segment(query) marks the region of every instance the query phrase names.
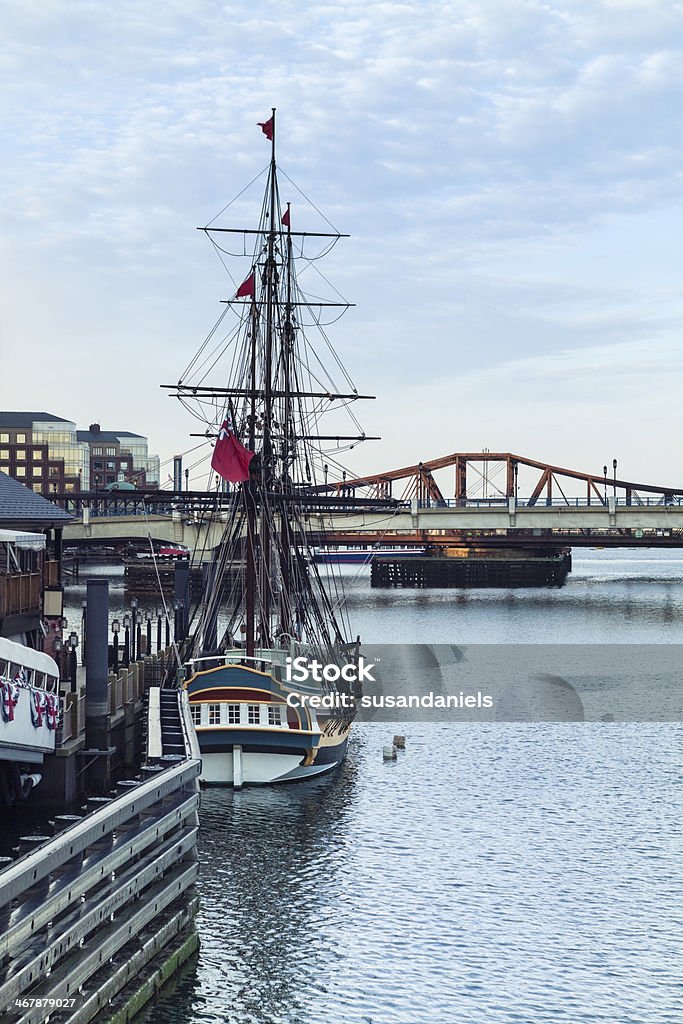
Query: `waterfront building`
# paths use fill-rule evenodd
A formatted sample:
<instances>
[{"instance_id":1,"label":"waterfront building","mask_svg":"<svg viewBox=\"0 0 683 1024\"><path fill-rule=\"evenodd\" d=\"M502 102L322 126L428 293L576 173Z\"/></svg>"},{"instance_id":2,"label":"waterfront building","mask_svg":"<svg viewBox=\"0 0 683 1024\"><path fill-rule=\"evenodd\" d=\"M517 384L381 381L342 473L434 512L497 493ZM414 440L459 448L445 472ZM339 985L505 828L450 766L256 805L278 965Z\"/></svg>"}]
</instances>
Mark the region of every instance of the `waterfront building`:
<instances>
[{"instance_id":1,"label":"waterfront building","mask_svg":"<svg viewBox=\"0 0 683 1024\"><path fill-rule=\"evenodd\" d=\"M92 423L87 431L81 430L77 432L79 444L87 445L91 486L93 490L121 482L131 483L140 488L158 488L159 484L160 464L159 455L149 455L147 438L136 433L118 430L103 430L99 423Z\"/></svg>"},{"instance_id":2,"label":"waterfront building","mask_svg":"<svg viewBox=\"0 0 683 1024\"><path fill-rule=\"evenodd\" d=\"M91 424L88 430L78 430L76 423L47 412L25 411L0 411L0 470L37 493L47 495L91 490L125 481L141 488L159 486L159 456L149 454L147 437L128 431L103 431L98 423Z\"/></svg>"},{"instance_id":3,"label":"waterfront building","mask_svg":"<svg viewBox=\"0 0 683 1024\"><path fill-rule=\"evenodd\" d=\"M76 423L47 412L23 411L0 411L0 472L8 474L20 483L42 495L89 490L90 485L88 452L87 447L78 441Z\"/></svg>"}]
</instances>

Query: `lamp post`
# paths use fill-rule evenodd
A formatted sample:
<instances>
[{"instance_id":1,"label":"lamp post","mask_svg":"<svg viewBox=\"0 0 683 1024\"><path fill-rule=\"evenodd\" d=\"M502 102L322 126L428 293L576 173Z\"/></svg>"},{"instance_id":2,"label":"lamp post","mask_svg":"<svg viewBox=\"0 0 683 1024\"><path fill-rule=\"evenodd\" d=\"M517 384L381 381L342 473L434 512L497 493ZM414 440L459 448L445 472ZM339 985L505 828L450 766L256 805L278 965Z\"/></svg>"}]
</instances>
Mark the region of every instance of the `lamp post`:
<instances>
[{"instance_id":1,"label":"lamp post","mask_svg":"<svg viewBox=\"0 0 683 1024\"><path fill-rule=\"evenodd\" d=\"M74 693L77 688L77 649L79 642L78 634L74 631L69 634L68 641L68 668L71 685L71 689Z\"/></svg>"},{"instance_id":2,"label":"lamp post","mask_svg":"<svg viewBox=\"0 0 683 1024\"><path fill-rule=\"evenodd\" d=\"M613 494L616 499L616 479L617 467L618 463L616 458L614 458L612 463L613 469Z\"/></svg>"},{"instance_id":3,"label":"lamp post","mask_svg":"<svg viewBox=\"0 0 683 1024\"><path fill-rule=\"evenodd\" d=\"M85 666L86 652L86 638L87 616L87 601L83 600L82 605L81 636L82 636L81 653L81 664Z\"/></svg>"},{"instance_id":4,"label":"lamp post","mask_svg":"<svg viewBox=\"0 0 683 1024\"><path fill-rule=\"evenodd\" d=\"M115 674L118 672L119 662L119 647L118 640L120 628L120 624L119 620L115 618L112 622L113 644L113 670Z\"/></svg>"},{"instance_id":5,"label":"lamp post","mask_svg":"<svg viewBox=\"0 0 683 1024\"><path fill-rule=\"evenodd\" d=\"M124 663L126 668L128 668L130 664L130 616L126 613L123 617L124 637Z\"/></svg>"},{"instance_id":6,"label":"lamp post","mask_svg":"<svg viewBox=\"0 0 683 1024\"><path fill-rule=\"evenodd\" d=\"M607 505L607 478L608 468L606 464L603 466L604 482L604 504Z\"/></svg>"},{"instance_id":7,"label":"lamp post","mask_svg":"<svg viewBox=\"0 0 683 1024\"><path fill-rule=\"evenodd\" d=\"M131 661L136 662L139 652L137 649L137 611L138 603L137 598L133 597L131 600L131 615L132 619L131 640Z\"/></svg>"},{"instance_id":8,"label":"lamp post","mask_svg":"<svg viewBox=\"0 0 683 1024\"><path fill-rule=\"evenodd\" d=\"M60 679L62 679L64 675L63 652L63 643L60 637L56 637L53 644L53 651L56 663L58 664Z\"/></svg>"},{"instance_id":9,"label":"lamp post","mask_svg":"<svg viewBox=\"0 0 683 1024\"><path fill-rule=\"evenodd\" d=\"M148 657L151 653L152 643L152 617L149 608L146 612L146 653Z\"/></svg>"},{"instance_id":10,"label":"lamp post","mask_svg":"<svg viewBox=\"0 0 683 1024\"><path fill-rule=\"evenodd\" d=\"M162 627L161 609L156 609L157 625L156 645L157 653L160 651L161 647Z\"/></svg>"}]
</instances>

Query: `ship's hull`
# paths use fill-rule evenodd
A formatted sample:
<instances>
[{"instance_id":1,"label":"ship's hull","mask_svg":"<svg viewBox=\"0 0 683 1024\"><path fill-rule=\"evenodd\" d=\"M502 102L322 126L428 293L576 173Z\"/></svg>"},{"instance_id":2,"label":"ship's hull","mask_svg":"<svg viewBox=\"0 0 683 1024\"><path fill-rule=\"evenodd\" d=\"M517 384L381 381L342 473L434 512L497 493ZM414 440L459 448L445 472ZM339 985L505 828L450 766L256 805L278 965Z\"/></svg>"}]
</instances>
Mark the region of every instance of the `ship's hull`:
<instances>
[{"instance_id":1,"label":"ship's hull","mask_svg":"<svg viewBox=\"0 0 683 1024\"><path fill-rule=\"evenodd\" d=\"M305 763L306 758L276 749L266 750L265 745L253 745L230 744L230 734L221 737L221 746L226 748L219 751L200 739L200 749L202 756L202 769L200 784L208 786L232 786L238 788L247 785L262 785L301 780L321 775L339 766L345 757L348 740L348 730L345 736L333 743L321 745L310 765Z\"/></svg>"}]
</instances>

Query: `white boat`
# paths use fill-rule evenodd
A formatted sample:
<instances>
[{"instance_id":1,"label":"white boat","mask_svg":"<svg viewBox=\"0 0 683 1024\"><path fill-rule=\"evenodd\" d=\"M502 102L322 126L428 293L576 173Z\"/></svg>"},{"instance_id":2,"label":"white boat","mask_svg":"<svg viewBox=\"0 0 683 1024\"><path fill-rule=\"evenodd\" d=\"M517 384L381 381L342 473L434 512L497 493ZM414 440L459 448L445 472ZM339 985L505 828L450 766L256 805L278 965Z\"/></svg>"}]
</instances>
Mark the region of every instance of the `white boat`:
<instances>
[{"instance_id":1,"label":"white boat","mask_svg":"<svg viewBox=\"0 0 683 1024\"><path fill-rule=\"evenodd\" d=\"M54 753L60 712L59 671L55 661L49 655L0 636L0 803L10 804L19 799L25 799L42 778L36 768L42 764L46 754Z\"/></svg>"}]
</instances>

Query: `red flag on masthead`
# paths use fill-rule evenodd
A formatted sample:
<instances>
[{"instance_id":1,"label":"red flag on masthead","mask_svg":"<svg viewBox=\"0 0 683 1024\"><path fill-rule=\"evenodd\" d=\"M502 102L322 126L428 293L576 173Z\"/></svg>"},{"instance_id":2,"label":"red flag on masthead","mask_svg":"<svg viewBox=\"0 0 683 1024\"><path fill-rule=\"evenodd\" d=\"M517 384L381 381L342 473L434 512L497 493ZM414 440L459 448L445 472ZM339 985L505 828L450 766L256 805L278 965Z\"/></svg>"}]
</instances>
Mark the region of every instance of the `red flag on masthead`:
<instances>
[{"instance_id":1,"label":"red flag on masthead","mask_svg":"<svg viewBox=\"0 0 683 1024\"><path fill-rule=\"evenodd\" d=\"M232 483L238 483L249 479L249 467L254 454L243 446L230 429L227 420L224 420L218 435L211 462L211 468L224 479Z\"/></svg>"},{"instance_id":2,"label":"red flag on masthead","mask_svg":"<svg viewBox=\"0 0 683 1024\"><path fill-rule=\"evenodd\" d=\"M245 279L239 287L236 293L236 298L245 297L255 298L255 276L253 270L250 275Z\"/></svg>"},{"instance_id":3,"label":"red flag on masthead","mask_svg":"<svg viewBox=\"0 0 683 1024\"><path fill-rule=\"evenodd\" d=\"M268 140L272 141L273 137L274 120L273 116L265 122L257 122L258 126L261 127L262 131Z\"/></svg>"},{"instance_id":4,"label":"red flag on masthead","mask_svg":"<svg viewBox=\"0 0 683 1024\"><path fill-rule=\"evenodd\" d=\"M290 209L288 208L283 215L281 219L281 223L286 227L290 227Z\"/></svg>"}]
</instances>

